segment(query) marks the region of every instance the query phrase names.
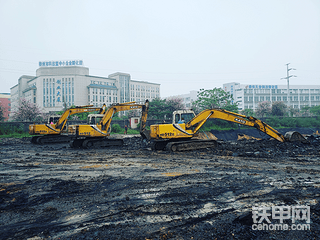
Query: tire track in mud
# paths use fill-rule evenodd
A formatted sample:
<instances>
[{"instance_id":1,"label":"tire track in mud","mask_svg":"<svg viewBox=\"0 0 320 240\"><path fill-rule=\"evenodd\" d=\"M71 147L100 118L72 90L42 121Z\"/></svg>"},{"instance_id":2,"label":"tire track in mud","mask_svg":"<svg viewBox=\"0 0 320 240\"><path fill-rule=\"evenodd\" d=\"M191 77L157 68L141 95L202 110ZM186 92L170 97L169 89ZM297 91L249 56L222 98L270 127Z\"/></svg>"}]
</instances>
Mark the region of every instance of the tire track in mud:
<instances>
[{"instance_id":1,"label":"tire track in mud","mask_svg":"<svg viewBox=\"0 0 320 240\"><path fill-rule=\"evenodd\" d=\"M279 157L239 156L232 156L235 151L231 154L221 155L225 147L185 153L152 152L148 150L134 149L126 147L115 149L73 150L59 143L52 146L36 146L22 141L12 145L0 146L1 155L0 160L0 224L4 237L10 239L34 237L71 239L88 238L92 239L111 237L117 239L153 239L184 238L205 239L210 238L227 239L234 238L289 239L312 239L318 237L319 229L319 193L320 185L318 156L304 155L299 152L300 156L282 153ZM312 231L277 231L253 231L251 227L252 223L251 210L252 206L295 205L307 204L311 206L312 220ZM255 150L254 142L248 142L251 152L256 152L261 146L259 141ZM273 155L280 150L269 146Z\"/></svg>"}]
</instances>

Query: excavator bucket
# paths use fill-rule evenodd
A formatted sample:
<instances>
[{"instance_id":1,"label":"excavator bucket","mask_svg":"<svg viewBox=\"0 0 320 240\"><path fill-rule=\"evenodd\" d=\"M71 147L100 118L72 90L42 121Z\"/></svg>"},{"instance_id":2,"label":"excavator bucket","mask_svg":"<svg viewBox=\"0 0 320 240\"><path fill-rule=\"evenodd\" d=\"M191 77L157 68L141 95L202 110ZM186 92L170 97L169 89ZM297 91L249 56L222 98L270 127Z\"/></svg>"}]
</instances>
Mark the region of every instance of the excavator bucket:
<instances>
[{"instance_id":1,"label":"excavator bucket","mask_svg":"<svg viewBox=\"0 0 320 240\"><path fill-rule=\"evenodd\" d=\"M147 129L143 130L140 132L140 133L143 139L151 140L149 139L151 139L150 134L150 130L145 130Z\"/></svg>"},{"instance_id":2,"label":"excavator bucket","mask_svg":"<svg viewBox=\"0 0 320 240\"><path fill-rule=\"evenodd\" d=\"M303 135L298 132L294 131L292 131L285 133L285 136L284 136L287 141L293 142L297 141L302 142L307 142L307 140Z\"/></svg>"}]
</instances>

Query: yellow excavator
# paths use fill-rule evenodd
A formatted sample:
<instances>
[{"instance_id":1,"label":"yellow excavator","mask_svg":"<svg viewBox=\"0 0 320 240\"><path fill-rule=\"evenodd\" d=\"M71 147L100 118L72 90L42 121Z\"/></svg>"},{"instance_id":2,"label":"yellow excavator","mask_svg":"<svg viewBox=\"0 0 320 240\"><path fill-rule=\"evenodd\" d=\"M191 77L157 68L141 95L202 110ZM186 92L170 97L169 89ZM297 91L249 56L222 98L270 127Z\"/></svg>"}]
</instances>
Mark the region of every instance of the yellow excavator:
<instances>
[{"instance_id":1,"label":"yellow excavator","mask_svg":"<svg viewBox=\"0 0 320 240\"><path fill-rule=\"evenodd\" d=\"M281 142L292 141L307 141L299 132L289 132L283 135L264 122L251 116L247 116L239 114L222 109L208 109L201 112L197 115L191 110L180 110L173 113L173 120L172 124L158 124L150 126L150 131L143 134L144 137L151 141L151 146L153 150L181 151L198 149L217 146L217 140L208 140L196 139L199 130L209 118L222 119L231 122L237 123L242 125L254 127L270 136L271 137Z\"/></svg>"},{"instance_id":2,"label":"yellow excavator","mask_svg":"<svg viewBox=\"0 0 320 240\"><path fill-rule=\"evenodd\" d=\"M105 104L100 108L95 108L91 105L73 107L68 109L60 116L59 115L49 116L47 124L33 124L29 125L29 134L37 136L32 136L31 142L35 144L51 143L64 142L69 142L70 140L69 136L66 133L66 124L69 116L77 113L92 112L97 111L101 114L105 113L106 106Z\"/></svg>"},{"instance_id":3,"label":"yellow excavator","mask_svg":"<svg viewBox=\"0 0 320 240\"><path fill-rule=\"evenodd\" d=\"M114 114L121 111L125 111L138 109L142 109L141 121L140 128L140 132L144 132L145 130L147 116L149 104L148 100L146 100L145 104L139 104L135 102L118 103L110 105L107 109L104 114L96 114L91 116L88 120L88 124L82 125L69 125L68 130L68 135L74 139L70 143L70 147L75 148L85 148L98 147L115 146L119 146L123 145L123 139L115 138L110 138L111 126L111 122Z\"/></svg>"}]
</instances>

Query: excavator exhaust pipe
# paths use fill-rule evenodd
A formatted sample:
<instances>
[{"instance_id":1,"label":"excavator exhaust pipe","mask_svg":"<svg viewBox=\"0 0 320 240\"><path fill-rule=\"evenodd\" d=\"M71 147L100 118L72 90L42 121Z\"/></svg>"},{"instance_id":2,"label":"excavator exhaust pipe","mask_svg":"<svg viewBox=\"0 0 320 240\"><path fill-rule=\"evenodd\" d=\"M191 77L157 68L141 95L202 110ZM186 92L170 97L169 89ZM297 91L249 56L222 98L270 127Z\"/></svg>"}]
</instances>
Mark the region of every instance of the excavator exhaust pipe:
<instances>
[{"instance_id":1,"label":"excavator exhaust pipe","mask_svg":"<svg viewBox=\"0 0 320 240\"><path fill-rule=\"evenodd\" d=\"M285 133L285 135L284 136L287 141L294 142L305 142L303 143L307 142L307 140L303 135L298 132L294 131L292 131Z\"/></svg>"}]
</instances>

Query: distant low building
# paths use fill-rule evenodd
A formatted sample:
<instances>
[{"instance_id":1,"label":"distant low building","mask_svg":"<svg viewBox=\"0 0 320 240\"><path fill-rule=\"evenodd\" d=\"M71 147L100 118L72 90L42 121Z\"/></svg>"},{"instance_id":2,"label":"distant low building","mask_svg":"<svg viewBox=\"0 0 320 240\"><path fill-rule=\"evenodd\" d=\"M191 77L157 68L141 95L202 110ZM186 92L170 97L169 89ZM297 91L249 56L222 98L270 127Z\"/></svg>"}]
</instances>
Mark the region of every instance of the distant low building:
<instances>
[{"instance_id":1,"label":"distant low building","mask_svg":"<svg viewBox=\"0 0 320 240\"><path fill-rule=\"evenodd\" d=\"M11 111L11 101L10 97L11 99L10 93L0 93L0 103L1 107L3 110L4 121L7 121L9 119L9 115Z\"/></svg>"},{"instance_id":2,"label":"distant low building","mask_svg":"<svg viewBox=\"0 0 320 240\"><path fill-rule=\"evenodd\" d=\"M185 109L189 109L192 108L192 103L197 100L197 97L198 91L193 90L188 93L189 94L184 94L178 95L167 97L167 99L174 98L181 98L183 101L182 102Z\"/></svg>"},{"instance_id":3,"label":"distant low building","mask_svg":"<svg viewBox=\"0 0 320 240\"><path fill-rule=\"evenodd\" d=\"M267 84L263 85L259 84L242 84L234 82L223 84L223 90L224 90L232 95L234 100L238 105L239 110L247 109L251 109L256 110L260 102L267 101L271 102L281 101L295 109L300 109L305 106L313 107L312 106L320 105L320 85L290 85L289 95L287 89L287 85L271 85Z\"/></svg>"},{"instance_id":4,"label":"distant low building","mask_svg":"<svg viewBox=\"0 0 320 240\"><path fill-rule=\"evenodd\" d=\"M53 61L39 62L39 67L36 71L36 76L30 76L24 75L20 77L17 84L11 88L11 95L12 111L16 111L20 99L24 98L35 104L45 112L52 112L61 111L64 106L69 107L72 105L93 105L97 107L101 106L105 103L108 106L114 103L130 102L131 101L143 102L147 99L151 100L160 97L160 84L143 81L132 80L130 74L117 72L106 77L95 76L89 75L89 68L83 66L82 60L76 61Z\"/></svg>"}]
</instances>

